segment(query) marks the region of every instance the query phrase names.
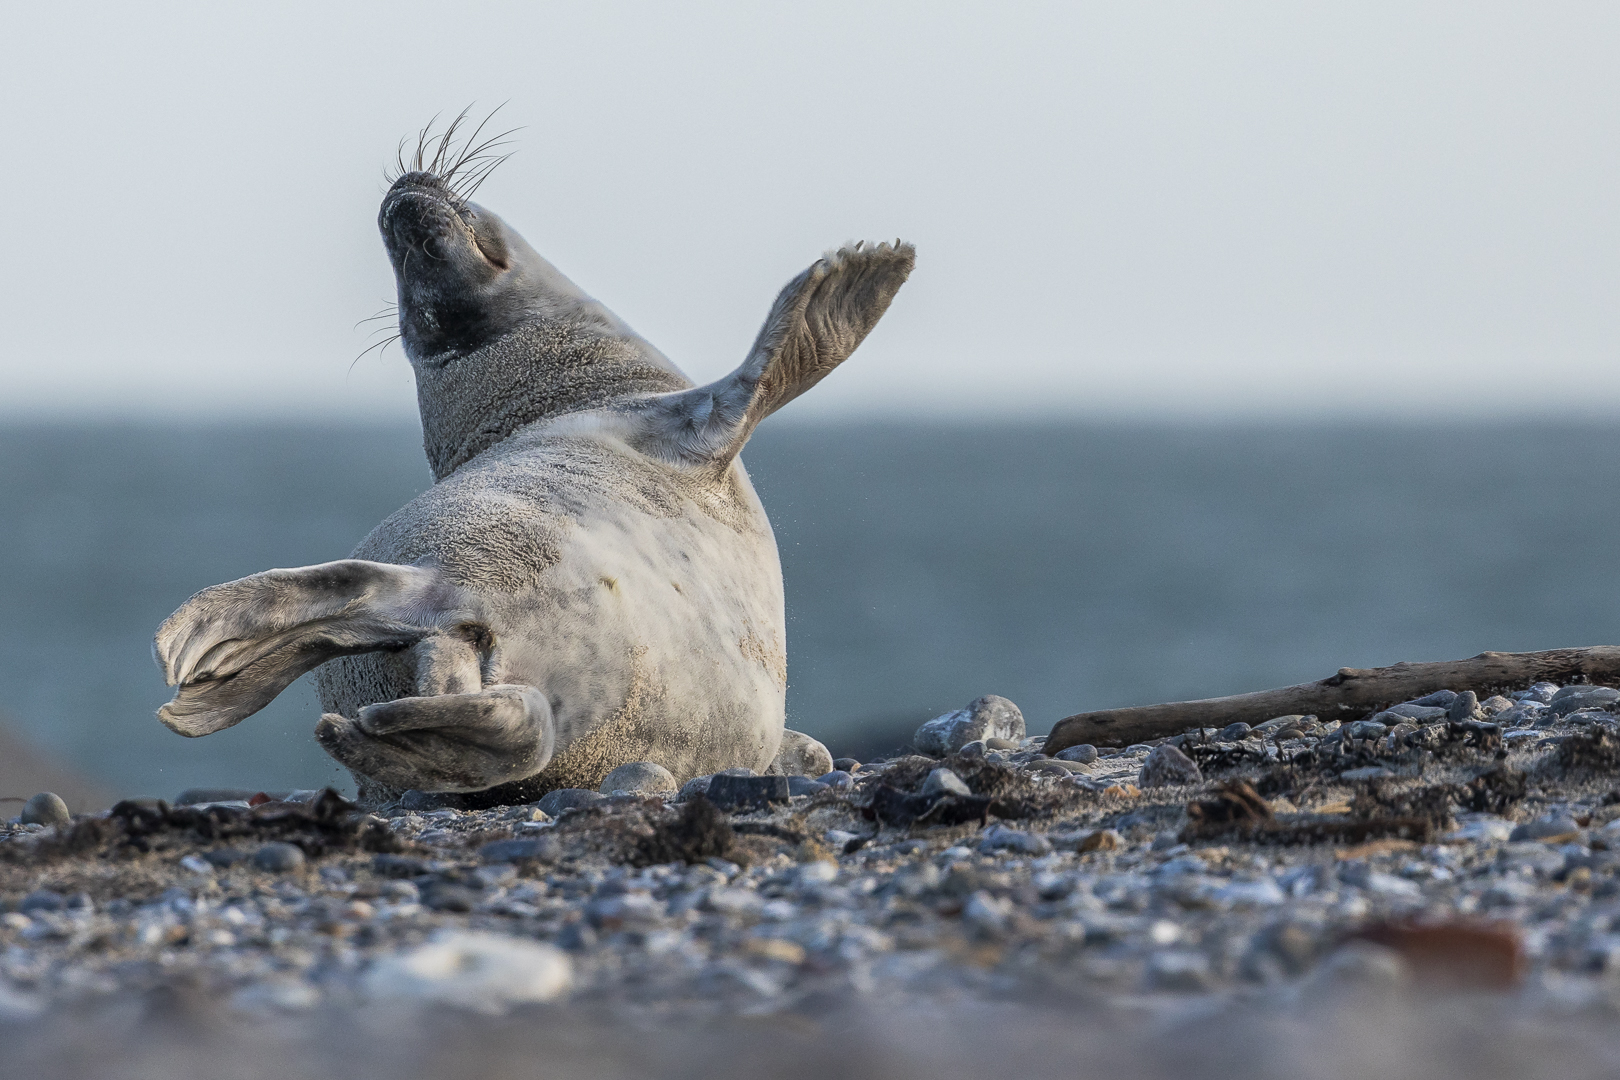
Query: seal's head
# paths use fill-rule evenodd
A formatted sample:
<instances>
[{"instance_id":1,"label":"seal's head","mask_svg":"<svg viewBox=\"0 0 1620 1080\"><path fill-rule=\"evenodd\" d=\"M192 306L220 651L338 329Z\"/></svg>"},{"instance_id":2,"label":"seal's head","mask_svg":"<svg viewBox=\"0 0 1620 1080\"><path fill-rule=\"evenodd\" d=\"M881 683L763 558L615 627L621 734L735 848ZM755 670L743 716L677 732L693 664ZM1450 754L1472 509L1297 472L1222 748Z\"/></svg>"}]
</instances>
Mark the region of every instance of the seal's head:
<instances>
[{"instance_id":1,"label":"seal's head","mask_svg":"<svg viewBox=\"0 0 1620 1080\"><path fill-rule=\"evenodd\" d=\"M459 196L449 182L429 170L415 170L398 177L384 198L379 216L379 228L396 276L401 337L408 356L415 363L443 363L481 348L525 322L542 315L555 304L558 275L499 216Z\"/></svg>"}]
</instances>

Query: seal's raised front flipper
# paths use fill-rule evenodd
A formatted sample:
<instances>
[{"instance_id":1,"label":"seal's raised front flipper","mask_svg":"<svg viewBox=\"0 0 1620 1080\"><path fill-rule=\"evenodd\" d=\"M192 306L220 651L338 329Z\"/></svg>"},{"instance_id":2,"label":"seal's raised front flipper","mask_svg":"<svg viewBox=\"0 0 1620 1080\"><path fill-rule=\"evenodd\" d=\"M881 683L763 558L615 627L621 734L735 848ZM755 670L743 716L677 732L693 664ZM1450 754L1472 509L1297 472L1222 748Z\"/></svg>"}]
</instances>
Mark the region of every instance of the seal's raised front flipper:
<instances>
[{"instance_id":1,"label":"seal's raised front flipper","mask_svg":"<svg viewBox=\"0 0 1620 1080\"><path fill-rule=\"evenodd\" d=\"M705 386L640 399L626 407L627 441L645 453L693 468L723 470L741 449L757 424L765 417L815 384L852 353L887 309L914 266L914 246L899 242L872 246L858 244L827 255L794 279L779 294L746 361L728 376Z\"/></svg>"},{"instance_id":2,"label":"seal's raised front flipper","mask_svg":"<svg viewBox=\"0 0 1620 1080\"><path fill-rule=\"evenodd\" d=\"M158 711L164 725L185 736L201 736L232 726L264 707L298 677L336 656L408 648L447 629L480 621L476 601L433 569L350 559L295 569L272 570L205 589L191 598L160 626L153 644L154 656L169 685L178 687L175 698Z\"/></svg>"},{"instance_id":3,"label":"seal's raised front flipper","mask_svg":"<svg viewBox=\"0 0 1620 1080\"><path fill-rule=\"evenodd\" d=\"M357 773L397 788L441 792L473 792L534 775L548 764L554 751L555 731L550 706L541 692L529 686L496 685L474 692L403 698L362 708L356 721L333 714L324 715L316 727L316 738L331 755Z\"/></svg>"}]
</instances>

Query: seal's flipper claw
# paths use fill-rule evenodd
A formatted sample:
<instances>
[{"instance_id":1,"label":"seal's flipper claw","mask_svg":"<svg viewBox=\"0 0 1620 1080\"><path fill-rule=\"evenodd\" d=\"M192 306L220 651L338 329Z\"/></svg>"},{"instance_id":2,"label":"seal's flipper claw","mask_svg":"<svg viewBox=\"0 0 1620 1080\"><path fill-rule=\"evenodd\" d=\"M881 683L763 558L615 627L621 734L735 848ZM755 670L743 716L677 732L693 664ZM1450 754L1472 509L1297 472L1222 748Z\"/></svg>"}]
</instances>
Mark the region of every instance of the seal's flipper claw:
<instances>
[{"instance_id":1,"label":"seal's flipper claw","mask_svg":"<svg viewBox=\"0 0 1620 1080\"><path fill-rule=\"evenodd\" d=\"M168 683L178 688L174 699L159 710L159 720L178 733L195 737L230 727L262 708L301 675L336 656L406 648L445 627L477 620L470 599L434 569L350 559L296 569L272 570L205 589L191 598L161 625L153 642L154 656Z\"/></svg>"},{"instance_id":2,"label":"seal's flipper claw","mask_svg":"<svg viewBox=\"0 0 1620 1080\"><path fill-rule=\"evenodd\" d=\"M645 452L682 465L723 471L740 450L756 426L766 416L810 388L850 356L882 316L915 264L914 246L898 241L892 244L854 244L827 255L792 280L777 297L747 360L732 374L705 386L642 399L629 407L630 430L626 439Z\"/></svg>"},{"instance_id":3,"label":"seal's flipper claw","mask_svg":"<svg viewBox=\"0 0 1620 1080\"><path fill-rule=\"evenodd\" d=\"M549 763L555 747L555 728L549 704L541 692L530 686L496 685L471 693L404 698L363 708L357 721L331 714L323 715L315 730L316 738L332 756L357 773L396 788L438 792L471 792L535 775Z\"/></svg>"}]
</instances>

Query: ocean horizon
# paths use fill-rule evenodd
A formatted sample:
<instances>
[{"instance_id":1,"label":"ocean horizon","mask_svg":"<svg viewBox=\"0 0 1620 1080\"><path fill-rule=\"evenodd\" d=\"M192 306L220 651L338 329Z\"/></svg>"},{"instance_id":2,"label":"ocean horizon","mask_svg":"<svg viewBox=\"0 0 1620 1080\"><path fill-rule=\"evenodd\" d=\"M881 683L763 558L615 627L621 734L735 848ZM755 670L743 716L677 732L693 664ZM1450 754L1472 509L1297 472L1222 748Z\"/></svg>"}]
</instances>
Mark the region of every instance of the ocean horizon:
<instances>
[{"instance_id":1,"label":"ocean horizon","mask_svg":"<svg viewBox=\"0 0 1620 1080\"><path fill-rule=\"evenodd\" d=\"M772 419L742 455L776 528L787 592L790 725L858 758L898 749L921 721L991 692L1018 702L1033 734L1072 712L1249 691L1325 677L1340 668L1619 641L1620 586L1608 571L1619 530L1620 426L1599 421L1351 419L1335 421L921 420L869 417L842 421ZM156 625L197 589L263 569L341 559L380 520L431 483L414 422L0 422L0 533L12 568L0 583L0 718L57 758L124 795L171 796L186 786L305 787L349 782L311 739L319 708L306 678L243 725L201 740L185 740L160 727L153 712L169 696L149 655Z\"/></svg>"}]
</instances>

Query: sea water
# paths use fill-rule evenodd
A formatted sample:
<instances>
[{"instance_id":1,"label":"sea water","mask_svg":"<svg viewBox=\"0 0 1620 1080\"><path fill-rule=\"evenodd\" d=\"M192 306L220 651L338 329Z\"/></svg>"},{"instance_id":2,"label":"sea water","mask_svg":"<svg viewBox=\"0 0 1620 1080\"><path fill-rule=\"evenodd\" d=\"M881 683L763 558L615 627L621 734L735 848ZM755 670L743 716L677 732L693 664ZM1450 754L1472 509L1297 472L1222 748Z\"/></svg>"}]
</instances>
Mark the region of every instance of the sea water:
<instances>
[{"instance_id":1,"label":"sea water","mask_svg":"<svg viewBox=\"0 0 1620 1080\"><path fill-rule=\"evenodd\" d=\"M899 748L920 721L989 692L1017 701L1034 733L1077 711L1248 691L1325 677L1339 668L1620 641L1620 426L1538 420L1443 424L1385 420L1291 423L961 422L875 419L810 424L779 416L763 426L743 455L777 531L788 595L789 724L859 757ZM0 427L0 715L46 749L125 794L170 796L191 784L302 787L347 780L311 739L319 708L307 677L246 723L201 740L185 740L161 727L153 712L169 695L150 657L151 633L196 589L258 571L342 558L374 524L431 483L415 424L16 424Z\"/></svg>"}]
</instances>

